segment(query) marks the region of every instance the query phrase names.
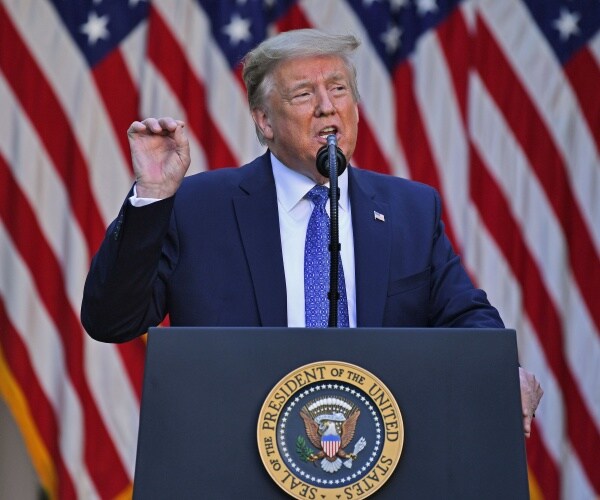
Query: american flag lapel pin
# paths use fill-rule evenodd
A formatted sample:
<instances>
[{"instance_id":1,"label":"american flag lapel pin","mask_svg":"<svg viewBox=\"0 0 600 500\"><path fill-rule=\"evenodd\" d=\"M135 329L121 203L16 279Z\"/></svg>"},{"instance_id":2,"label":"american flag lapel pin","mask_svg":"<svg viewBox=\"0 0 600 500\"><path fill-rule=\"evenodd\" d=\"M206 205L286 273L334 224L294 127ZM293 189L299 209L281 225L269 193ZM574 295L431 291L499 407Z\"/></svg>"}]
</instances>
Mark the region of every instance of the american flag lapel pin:
<instances>
[{"instance_id":1,"label":"american flag lapel pin","mask_svg":"<svg viewBox=\"0 0 600 500\"><path fill-rule=\"evenodd\" d=\"M385 216L382 214L376 211L374 211L374 219L378 221L385 222Z\"/></svg>"}]
</instances>

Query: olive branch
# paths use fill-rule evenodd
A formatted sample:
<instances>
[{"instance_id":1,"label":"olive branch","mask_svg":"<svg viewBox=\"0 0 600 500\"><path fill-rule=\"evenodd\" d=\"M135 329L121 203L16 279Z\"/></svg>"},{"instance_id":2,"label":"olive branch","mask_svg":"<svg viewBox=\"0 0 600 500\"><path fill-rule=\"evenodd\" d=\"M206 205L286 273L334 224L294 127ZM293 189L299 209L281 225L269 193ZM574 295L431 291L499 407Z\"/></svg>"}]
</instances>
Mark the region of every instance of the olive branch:
<instances>
[{"instance_id":1,"label":"olive branch","mask_svg":"<svg viewBox=\"0 0 600 500\"><path fill-rule=\"evenodd\" d=\"M296 450L299 455L301 460L308 463L310 456L314 455L314 451L308 445L306 441L302 436L298 436L296 443Z\"/></svg>"}]
</instances>

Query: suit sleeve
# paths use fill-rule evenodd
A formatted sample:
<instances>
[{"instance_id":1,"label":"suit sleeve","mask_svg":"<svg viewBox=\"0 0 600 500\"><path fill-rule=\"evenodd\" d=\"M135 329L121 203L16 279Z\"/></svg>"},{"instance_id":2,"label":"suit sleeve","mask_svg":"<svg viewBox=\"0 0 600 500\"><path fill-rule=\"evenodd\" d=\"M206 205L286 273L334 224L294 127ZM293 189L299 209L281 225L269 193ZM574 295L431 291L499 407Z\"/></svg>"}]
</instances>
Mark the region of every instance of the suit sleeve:
<instances>
[{"instance_id":1,"label":"suit sleeve","mask_svg":"<svg viewBox=\"0 0 600 500\"><path fill-rule=\"evenodd\" d=\"M435 230L432 244L429 319L431 326L440 327L497 328L505 327L497 310L490 304L484 291L475 287L462 264L459 256L455 253L449 240L444 231L444 225L441 219L441 203L439 194L435 191Z\"/></svg>"},{"instance_id":2,"label":"suit sleeve","mask_svg":"<svg viewBox=\"0 0 600 500\"><path fill-rule=\"evenodd\" d=\"M174 196L143 207L133 207L126 199L116 220L109 226L99 250L92 260L84 289L81 311L81 321L88 334L96 340L107 342L123 342L145 333L149 327L159 324L166 315L166 296L165 283L176 262L174 225L169 224L172 219Z\"/></svg>"}]
</instances>

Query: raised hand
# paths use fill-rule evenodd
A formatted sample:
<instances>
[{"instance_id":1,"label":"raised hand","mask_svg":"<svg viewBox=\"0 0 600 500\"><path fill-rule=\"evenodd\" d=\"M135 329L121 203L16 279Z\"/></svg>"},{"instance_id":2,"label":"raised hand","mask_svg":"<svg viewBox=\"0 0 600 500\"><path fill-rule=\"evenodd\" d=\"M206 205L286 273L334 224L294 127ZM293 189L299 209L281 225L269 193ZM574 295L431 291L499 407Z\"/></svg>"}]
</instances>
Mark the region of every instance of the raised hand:
<instances>
[{"instance_id":1,"label":"raised hand","mask_svg":"<svg viewBox=\"0 0 600 500\"><path fill-rule=\"evenodd\" d=\"M142 121L134 121L127 131L128 135L136 183L136 189L138 197L163 199L174 195L182 181L190 164L190 156L189 143L184 131L184 122L168 117L162 118L148 118Z\"/></svg>"}]
</instances>

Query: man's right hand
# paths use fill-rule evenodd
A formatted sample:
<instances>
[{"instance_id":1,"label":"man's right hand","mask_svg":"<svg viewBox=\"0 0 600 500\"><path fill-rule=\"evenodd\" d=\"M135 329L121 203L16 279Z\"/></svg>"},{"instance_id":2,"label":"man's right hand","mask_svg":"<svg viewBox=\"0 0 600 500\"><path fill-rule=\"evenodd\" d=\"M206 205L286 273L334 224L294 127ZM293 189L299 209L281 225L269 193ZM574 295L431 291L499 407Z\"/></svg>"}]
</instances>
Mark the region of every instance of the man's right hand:
<instances>
[{"instance_id":1,"label":"man's right hand","mask_svg":"<svg viewBox=\"0 0 600 500\"><path fill-rule=\"evenodd\" d=\"M184 122L168 117L162 118L147 118L141 122L137 121L133 122L127 131L128 135L136 183L137 196L141 198L154 198L163 199L174 195L182 181L190 165L190 156L189 143L184 131Z\"/></svg>"}]
</instances>

